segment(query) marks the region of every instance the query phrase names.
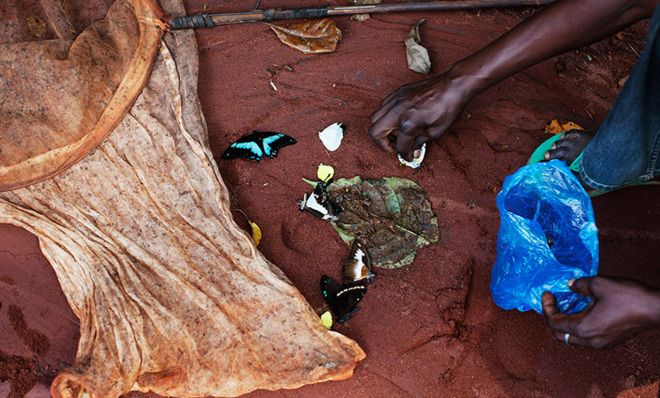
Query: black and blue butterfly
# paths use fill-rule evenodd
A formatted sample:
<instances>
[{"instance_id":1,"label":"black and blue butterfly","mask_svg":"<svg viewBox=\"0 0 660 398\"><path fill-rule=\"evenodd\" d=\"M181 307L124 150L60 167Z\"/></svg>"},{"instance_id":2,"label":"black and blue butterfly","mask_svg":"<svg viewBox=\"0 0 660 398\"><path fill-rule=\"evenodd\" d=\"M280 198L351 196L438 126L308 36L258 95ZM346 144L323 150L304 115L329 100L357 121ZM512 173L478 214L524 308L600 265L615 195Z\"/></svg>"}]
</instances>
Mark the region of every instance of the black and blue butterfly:
<instances>
[{"instance_id":1,"label":"black and blue butterfly","mask_svg":"<svg viewBox=\"0 0 660 398\"><path fill-rule=\"evenodd\" d=\"M323 275L320 282L321 291L325 301L337 318L337 323L344 323L358 310L357 306L365 294L367 289L363 282L342 284L327 276Z\"/></svg>"},{"instance_id":2,"label":"black and blue butterfly","mask_svg":"<svg viewBox=\"0 0 660 398\"><path fill-rule=\"evenodd\" d=\"M279 149L291 145L298 143L294 138L282 133L274 132L253 131L251 134L244 136L232 143L223 155L224 159L244 158L258 161L265 156L269 158L276 157Z\"/></svg>"}]
</instances>

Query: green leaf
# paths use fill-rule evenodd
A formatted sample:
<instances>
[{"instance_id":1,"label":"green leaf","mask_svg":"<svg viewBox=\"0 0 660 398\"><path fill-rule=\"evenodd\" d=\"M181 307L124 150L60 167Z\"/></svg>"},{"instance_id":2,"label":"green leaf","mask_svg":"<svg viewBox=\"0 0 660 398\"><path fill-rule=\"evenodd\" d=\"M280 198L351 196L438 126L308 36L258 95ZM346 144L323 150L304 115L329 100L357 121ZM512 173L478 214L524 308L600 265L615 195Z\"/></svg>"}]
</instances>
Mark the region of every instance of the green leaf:
<instances>
[{"instance_id":1,"label":"green leaf","mask_svg":"<svg viewBox=\"0 0 660 398\"><path fill-rule=\"evenodd\" d=\"M422 188L413 181L403 178L391 177L364 180L359 176L349 179L339 179L327 188L332 200L342 207L343 211L339 215L339 219L332 224L344 243L351 244L354 239L359 238L369 253L373 265L385 268L399 268L410 264L414 260L417 249L438 241L439 235L438 221L431 208L431 204Z\"/></svg>"},{"instance_id":2,"label":"green leaf","mask_svg":"<svg viewBox=\"0 0 660 398\"><path fill-rule=\"evenodd\" d=\"M315 187L317 183L316 181L313 181L303 177L302 180L308 184L313 187Z\"/></svg>"}]
</instances>

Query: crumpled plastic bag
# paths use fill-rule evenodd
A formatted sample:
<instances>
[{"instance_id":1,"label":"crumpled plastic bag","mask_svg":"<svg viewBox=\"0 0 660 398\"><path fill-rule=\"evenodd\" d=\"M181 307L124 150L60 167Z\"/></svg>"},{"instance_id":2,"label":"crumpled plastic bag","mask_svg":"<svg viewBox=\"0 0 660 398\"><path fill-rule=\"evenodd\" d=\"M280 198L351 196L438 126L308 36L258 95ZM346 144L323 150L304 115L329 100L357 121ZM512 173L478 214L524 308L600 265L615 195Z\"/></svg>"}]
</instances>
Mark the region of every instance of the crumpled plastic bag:
<instances>
[{"instance_id":1,"label":"crumpled plastic bag","mask_svg":"<svg viewBox=\"0 0 660 398\"><path fill-rule=\"evenodd\" d=\"M501 192L496 197L501 219L497 245L497 258L491 274L491 292L495 303L502 309L533 310L542 314L541 295L547 290L555 295L560 312L573 313L584 311L591 299L572 292L567 285L569 280L596 275L598 268L598 236L590 198L578 180L562 161L553 161L526 166L506 178Z\"/></svg>"}]
</instances>

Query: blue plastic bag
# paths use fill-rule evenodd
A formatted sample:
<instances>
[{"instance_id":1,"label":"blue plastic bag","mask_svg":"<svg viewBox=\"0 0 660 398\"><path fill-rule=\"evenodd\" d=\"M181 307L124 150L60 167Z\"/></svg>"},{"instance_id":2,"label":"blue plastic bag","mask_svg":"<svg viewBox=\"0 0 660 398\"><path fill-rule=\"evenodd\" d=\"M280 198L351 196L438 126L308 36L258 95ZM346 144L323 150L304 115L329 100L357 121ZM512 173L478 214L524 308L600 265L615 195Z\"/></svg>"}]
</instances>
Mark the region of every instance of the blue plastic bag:
<instances>
[{"instance_id":1,"label":"blue plastic bag","mask_svg":"<svg viewBox=\"0 0 660 398\"><path fill-rule=\"evenodd\" d=\"M491 274L491 291L494 301L500 308L524 311L531 309L542 314L541 296L544 291L551 291L556 297L559 310L566 313L581 312L589 303L591 299L572 292L567 285L569 280L596 275L598 268L598 236L590 198L578 180L562 161L553 161L525 166L505 179L502 190L496 198L501 220L497 245L497 258Z\"/></svg>"}]
</instances>

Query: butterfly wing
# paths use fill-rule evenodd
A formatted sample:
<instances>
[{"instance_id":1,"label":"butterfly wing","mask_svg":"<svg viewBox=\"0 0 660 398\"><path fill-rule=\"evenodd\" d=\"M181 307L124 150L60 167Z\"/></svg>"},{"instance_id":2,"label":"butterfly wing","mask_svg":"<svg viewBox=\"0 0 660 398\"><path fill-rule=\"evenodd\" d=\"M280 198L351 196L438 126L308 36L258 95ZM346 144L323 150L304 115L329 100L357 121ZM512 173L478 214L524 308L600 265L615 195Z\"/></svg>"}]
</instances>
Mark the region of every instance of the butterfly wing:
<instances>
[{"instance_id":1,"label":"butterfly wing","mask_svg":"<svg viewBox=\"0 0 660 398\"><path fill-rule=\"evenodd\" d=\"M312 194L305 194L303 201L300 202L300 210L309 212L316 217L322 219L327 219L330 217L327 208L318 202L316 195Z\"/></svg>"},{"instance_id":2,"label":"butterfly wing","mask_svg":"<svg viewBox=\"0 0 660 398\"><path fill-rule=\"evenodd\" d=\"M366 286L360 283L342 284L327 276L323 275L320 282L322 295L324 299L338 319L337 323L344 323L358 310L357 306L366 292Z\"/></svg>"},{"instance_id":3,"label":"butterfly wing","mask_svg":"<svg viewBox=\"0 0 660 398\"><path fill-rule=\"evenodd\" d=\"M259 161L263 156L263 152L259 146L255 143L251 142L241 143L235 142L226 150L223 156L226 159L242 158L254 160Z\"/></svg>"},{"instance_id":4,"label":"butterfly wing","mask_svg":"<svg viewBox=\"0 0 660 398\"><path fill-rule=\"evenodd\" d=\"M349 257L344 263L343 268L343 274L345 279L353 282L362 281L367 282L376 275L371 270L371 262L367 251L359 240L354 240Z\"/></svg>"},{"instance_id":5,"label":"butterfly wing","mask_svg":"<svg viewBox=\"0 0 660 398\"><path fill-rule=\"evenodd\" d=\"M255 130L254 134L259 134L261 138L261 143L265 156L272 158L276 156L279 149L286 146L296 144L297 142L294 138L282 133L272 132L256 132Z\"/></svg>"},{"instance_id":6,"label":"butterfly wing","mask_svg":"<svg viewBox=\"0 0 660 398\"><path fill-rule=\"evenodd\" d=\"M223 158L227 159L244 158L259 161L264 155L260 142L260 138L258 134L252 133L252 134L244 136L232 143L223 155Z\"/></svg>"},{"instance_id":7,"label":"butterfly wing","mask_svg":"<svg viewBox=\"0 0 660 398\"><path fill-rule=\"evenodd\" d=\"M316 217L326 220L337 220L336 214L342 210L338 206L331 201L323 183L319 182L315 187L312 193L304 196L302 203L301 201L300 209L308 211Z\"/></svg>"}]
</instances>

